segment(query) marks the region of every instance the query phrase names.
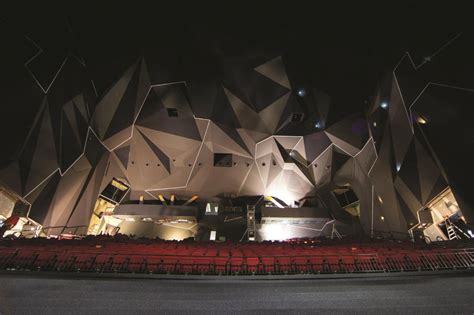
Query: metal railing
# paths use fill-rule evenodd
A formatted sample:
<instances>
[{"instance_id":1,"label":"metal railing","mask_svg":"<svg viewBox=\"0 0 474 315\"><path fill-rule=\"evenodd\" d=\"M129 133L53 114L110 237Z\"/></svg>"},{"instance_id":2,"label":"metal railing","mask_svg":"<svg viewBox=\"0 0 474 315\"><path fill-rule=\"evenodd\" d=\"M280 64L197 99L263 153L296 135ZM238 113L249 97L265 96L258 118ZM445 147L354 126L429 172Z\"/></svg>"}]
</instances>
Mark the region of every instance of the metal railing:
<instances>
[{"instance_id":1,"label":"metal railing","mask_svg":"<svg viewBox=\"0 0 474 315\"><path fill-rule=\"evenodd\" d=\"M417 251L402 253L336 254L273 256L218 256L158 254L150 255L143 253L126 254L122 253L103 253L95 251L58 250L42 250L25 253L20 249L1 249L0 254L0 270L31 270L77 272L122 273L173 274L241 275L288 274L374 273L416 271L427 271L469 269L474 268L474 249L447 250L436 252L425 252Z\"/></svg>"},{"instance_id":2,"label":"metal railing","mask_svg":"<svg viewBox=\"0 0 474 315\"><path fill-rule=\"evenodd\" d=\"M88 226L89 225L82 225L78 226L53 226L43 227L42 230L46 235L55 234L53 235L58 235L58 236L63 233L69 233L75 235L82 234L86 234ZM82 232L83 233L78 233L78 232ZM82 229L82 231L79 230Z\"/></svg>"},{"instance_id":3,"label":"metal railing","mask_svg":"<svg viewBox=\"0 0 474 315\"><path fill-rule=\"evenodd\" d=\"M411 240L411 235L407 232L399 232L389 231L377 230L373 230L372 233L373 233L373 237L371 237L375 239L394 240Z\"/></svg>"}]
</instances>

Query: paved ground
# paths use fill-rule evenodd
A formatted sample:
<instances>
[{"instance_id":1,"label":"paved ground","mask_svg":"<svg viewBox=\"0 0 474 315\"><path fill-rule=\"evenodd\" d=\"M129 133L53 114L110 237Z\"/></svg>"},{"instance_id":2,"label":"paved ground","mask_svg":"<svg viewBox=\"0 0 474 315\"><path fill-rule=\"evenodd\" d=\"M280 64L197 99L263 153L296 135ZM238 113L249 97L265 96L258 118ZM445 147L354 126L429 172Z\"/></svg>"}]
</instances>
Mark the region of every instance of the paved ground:
<instances>
[{"instance_id":1,"label":"paved ground","mask_svg":"<svg viewBox=\"0 0 474 315\"><path fill-rule=\"evenodd\" d=\"M294 280L264 280L260 281L228 280L204 281L200 280L114 279L29 278L22 276L0 276L0 314L19 314L24 313L35 314L52 313L57 314L152 313L199 312L204 314L225 312L246 311L256 313L327 313L420 314L438 313L474 314L474 279L472 275L412 276L381 278Z\"/></svg>"}]
</instances>

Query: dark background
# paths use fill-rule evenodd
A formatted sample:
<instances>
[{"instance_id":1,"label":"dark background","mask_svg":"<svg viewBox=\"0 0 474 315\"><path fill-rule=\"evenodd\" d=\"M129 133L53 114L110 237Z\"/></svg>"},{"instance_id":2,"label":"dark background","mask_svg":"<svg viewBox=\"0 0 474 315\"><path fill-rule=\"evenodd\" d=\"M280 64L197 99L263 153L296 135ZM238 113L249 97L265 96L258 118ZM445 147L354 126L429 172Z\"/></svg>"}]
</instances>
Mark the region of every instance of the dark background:
<instances>
[{"instance_id":1,"label":"dark background","mask_svg":"<svg viewBox=\"0 0 474 315\"><path fill-rule=\"evenodd\" d=\"M0 166L5 165L19 151L41 103L42 93L32 79L25 64L38 51L32 41L42 48L41 62L44 69L41 80L46 87L56 73L65 57L69 55L85 63L89 77L93 80L99 96L140 56L149 55L162 61L175 78L185 80L189 77L188 68L198 69L203 77L213 77L220 59L251 55L263 50L283 54L305 84L315 86L332 97L332 104L341 116L364 110L381 76L392 70L405 52L409 51L417 64L458 34L471 31L472 2L414 2L410 4L393 1L322 4L317 1L256 2L226 1L211 3L176 3L172 4L128 2L124 6L117 3L102 4L81 2L67 7L24 6L13 10L3 10L0 14L0 87L0 131L2 147Z\"/></svg>"}]
</instances>

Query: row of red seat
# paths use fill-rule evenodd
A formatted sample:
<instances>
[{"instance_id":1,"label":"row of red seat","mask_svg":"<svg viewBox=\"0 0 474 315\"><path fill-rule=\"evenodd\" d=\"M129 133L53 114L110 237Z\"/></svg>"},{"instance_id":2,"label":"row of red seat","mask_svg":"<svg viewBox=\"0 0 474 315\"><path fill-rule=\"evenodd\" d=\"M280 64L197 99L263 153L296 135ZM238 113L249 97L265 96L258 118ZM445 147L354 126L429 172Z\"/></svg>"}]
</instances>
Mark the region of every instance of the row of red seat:
<instances>
[{"instance_id":1,"label":"row of red seat","mask_svg":"<svg viewBox=\"0 0 474 315\"><path fill-rule=\"evenodd\" d=\"M385 243L360 243L356 245L348 243L336 242L325 244L311 242L295 244L282 242L278 243L217 243L173 242L142 240L116 241L107 237L77 241L61 241L44 239L4 241L0 241L0 269L18 269L60 271L101 272L165 273L220 274L267 274L357 272L371 272L468 268L474 267L474 250L463 248L464 244L450 243L450 247L442 246L428 246L397 242Z\"/></svg>"}]
</instances>

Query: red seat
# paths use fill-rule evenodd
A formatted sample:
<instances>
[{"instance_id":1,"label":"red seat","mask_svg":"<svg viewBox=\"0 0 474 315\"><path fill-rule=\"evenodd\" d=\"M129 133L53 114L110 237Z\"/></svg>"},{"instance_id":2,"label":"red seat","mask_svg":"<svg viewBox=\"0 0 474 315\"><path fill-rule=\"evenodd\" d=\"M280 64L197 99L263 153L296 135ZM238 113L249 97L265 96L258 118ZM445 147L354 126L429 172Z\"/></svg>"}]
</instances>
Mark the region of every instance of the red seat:
<instances>
[{"instance_id":1,"label":"red seat","mask_svg":"<svg viewBox=\"0 0 474 315\"><path fill-rule=\"evenodd\" d=\"M224 274L229 270L229 259L227 258L221 257L223 258L218 257L214 259L214 268L216 273L219 274L219 273Z\"/></svg>"},{"instance_id":2,"label":"red seat","mask_svg":"<svg viewBox=\"0 0 474 315\"><path fill-rule=\"evenodd\" d=\"M230 259L231 263L231 271L235 273L238 272L242 272L243 270L243 258L239 257L233 257Z\"/></svg>"},{"instance_id":3,"label":"red seat","mask_svg":"<svg viewBox=\"0 0 474 315\"><path fill-rule=\"evenodd\" d=\"M272 257L262 257L263 272L268 273L270 273L275 272L275 259Z\"/></svg>"},{"instance_id":4,"label":"red seat","mask_svg":"<svg viewBox=\"0 0 474 315\"><path fill-rule=\"evenodd\" d=\"M247 257L246 260L246 272L249 273L256 273L258 270L259 263L260 263L258 258L256 257Z\"/></svg>"}]
</instances>

